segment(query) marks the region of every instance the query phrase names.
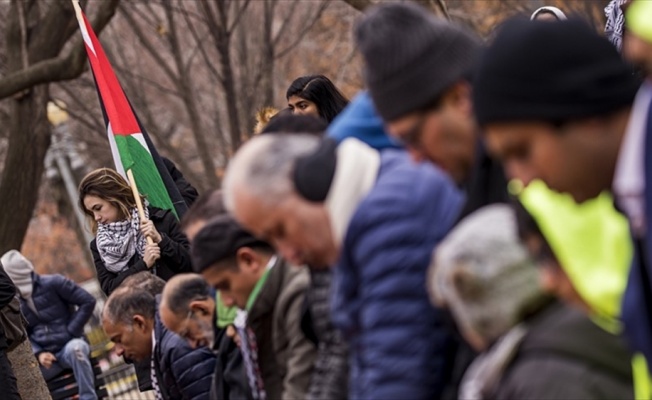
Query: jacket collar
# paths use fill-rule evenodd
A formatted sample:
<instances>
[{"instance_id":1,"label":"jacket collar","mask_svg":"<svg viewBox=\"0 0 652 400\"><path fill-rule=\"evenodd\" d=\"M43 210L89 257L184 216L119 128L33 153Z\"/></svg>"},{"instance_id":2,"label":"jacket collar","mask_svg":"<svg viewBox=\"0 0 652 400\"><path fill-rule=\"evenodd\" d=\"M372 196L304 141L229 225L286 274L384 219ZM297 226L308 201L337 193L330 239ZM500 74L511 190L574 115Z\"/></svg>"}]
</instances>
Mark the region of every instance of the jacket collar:
<instances>
[{"instance_id":1,"label":"jacket collar","mask_svg":"<svg viewBox=\"0 0 652 400\"><path fill-rule=\"evenodd\" d=\"M281 257L277 257L275 263L271 269L266 281L252 307L248 314L248 320L250 325L256 324L260 318L264 318L273 312L275 304L284 286L286 273L286 263Z\"/></svg>"}]
</instances>

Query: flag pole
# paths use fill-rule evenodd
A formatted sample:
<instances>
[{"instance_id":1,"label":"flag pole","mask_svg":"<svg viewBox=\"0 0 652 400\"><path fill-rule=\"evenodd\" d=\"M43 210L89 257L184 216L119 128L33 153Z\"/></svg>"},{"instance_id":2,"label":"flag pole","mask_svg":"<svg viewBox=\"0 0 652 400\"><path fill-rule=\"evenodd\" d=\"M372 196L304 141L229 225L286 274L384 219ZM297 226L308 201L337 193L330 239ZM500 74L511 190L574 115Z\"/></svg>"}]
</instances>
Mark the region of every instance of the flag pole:
<instances>
[{"instance_id":1,"label":"flag pole","mask_svg":"<svg viewBox=\"0 0 652 400\"><path fill-rule=\"evenodd\" d=\"M128 169L126 172L135 200L139 216L141 221L145 221L146 219L141 199L134 177L131 169ZM146 239L148 244L153 244L153 239L147 235Z\"/></svg>"},{"instance_id":2,"label":"flag pole","mask_svg":"<svg viewBox=\"0 0 652 400\"><path fill-rule=\"evenodd\" d=\"M126 172L135 200L139 216L141 221L145 221L146 219L140 195L131 169L128 169ZM76 17L80 26L83 36L87 36L87 33L84 27L85 27L82 11L79 0L71 0L74 8ZM148 244L153 244L153 240L149 235L146 239Z\"/></svg>"}]
</instances>

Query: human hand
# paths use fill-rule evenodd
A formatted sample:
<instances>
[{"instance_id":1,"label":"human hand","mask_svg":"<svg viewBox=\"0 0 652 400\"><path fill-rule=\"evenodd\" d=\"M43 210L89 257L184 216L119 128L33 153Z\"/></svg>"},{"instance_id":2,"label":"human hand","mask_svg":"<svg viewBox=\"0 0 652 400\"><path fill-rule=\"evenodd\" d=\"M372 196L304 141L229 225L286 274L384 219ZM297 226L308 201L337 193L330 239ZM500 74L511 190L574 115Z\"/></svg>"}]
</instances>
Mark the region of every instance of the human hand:
<instances>
[{"instance_id":1,"label":"human hand","mask_svg":"<svg viewBox=\"0 0 652 400\"><path fill-rule=\"evenodd\" d=\"M152 267L157 260L160 259L160 249L157 243L151 244L146 244L144 253L143 260L148 268L152 268Z\"/></svg>"},{"instance_id":2,"label":"human hand","mask_svg":"<svg viewBox=\"0 0 652 400\"><path fill-rule=\"evenodd\" d=\"M44 352L39 354L38 359L40 364L47 369L48 369L52 366L53 362L57 361L56 357L51 353L49 352Z\"/></svg>"},{"instance_id":3,"label":"human hand","mask_svg":"<svg viewBox=\"0 0 652 400\"><path fill-rule=\"evenodd\" d=\"M153 243L159 243L162 239L161 235L160 234L155 227L152 221L150 220L144 220L146 221L141 221L141 225L140 227L141 231L144 236L149 237L155 242Z\"/></svg>"}]
</instances>

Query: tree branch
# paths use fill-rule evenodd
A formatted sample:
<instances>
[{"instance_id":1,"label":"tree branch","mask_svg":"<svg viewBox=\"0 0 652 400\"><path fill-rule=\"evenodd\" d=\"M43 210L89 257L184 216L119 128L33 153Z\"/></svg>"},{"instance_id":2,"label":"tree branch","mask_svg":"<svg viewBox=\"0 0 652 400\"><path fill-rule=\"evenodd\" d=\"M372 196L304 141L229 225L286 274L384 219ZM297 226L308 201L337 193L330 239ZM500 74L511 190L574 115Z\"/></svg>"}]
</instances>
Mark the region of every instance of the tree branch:
<instances>
[{"instance_id":1,"label":"tree branch","mask_svg":"<svg viewBox=\"0 0 652 400\"><path fill-rule=\"evenodd\" d=\"M361 12L362 12L367 8L373 5L374 3L370 0L343 0L344 2L348 4L352 7Z\"/></svg>"},{"instance_id":2,"label":"tree branch","mask_svg":"<svg viewBox=\"0 0 652 400\"><path fill-rule=\"evenodd\" d=\"M58 57L39 62L32 65L25 69L20 70L5 76L0 79L0 99L12 96L22 91L37 85L47 83L73 79L79 76L83 71L86 59L84 45L81 36L75 40L73 49L69 51L67 55L59 55ZM98 34L103 30L114 14L120 0L105 0L92 22L93 29Z\"/></svg>"}]
</instances>

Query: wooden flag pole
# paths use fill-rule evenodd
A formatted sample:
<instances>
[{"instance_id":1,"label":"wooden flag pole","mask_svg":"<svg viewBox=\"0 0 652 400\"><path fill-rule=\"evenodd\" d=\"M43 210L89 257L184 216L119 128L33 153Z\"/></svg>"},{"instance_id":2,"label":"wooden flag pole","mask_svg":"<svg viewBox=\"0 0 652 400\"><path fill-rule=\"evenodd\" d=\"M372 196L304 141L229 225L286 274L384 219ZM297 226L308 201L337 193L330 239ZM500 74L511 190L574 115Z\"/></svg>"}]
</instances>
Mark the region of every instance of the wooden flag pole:
<instances>
[{"instance_id":1,"label":"wooden flag pole","mask_svg":"<svg viewBox=\"0 0 652 400\"><path fill-rule=\"evenodd\" d=\"M141 199L134 177L131 168L126 171L128 178L129 182L135 199L139 216L141 221L145 221L146 219L143 206ZM146 240L149 245L153 244L153 239L147 235Z\"/></svg>"}]
</instances>

